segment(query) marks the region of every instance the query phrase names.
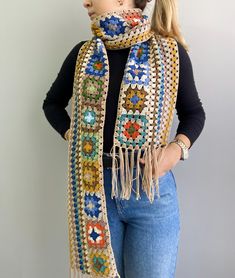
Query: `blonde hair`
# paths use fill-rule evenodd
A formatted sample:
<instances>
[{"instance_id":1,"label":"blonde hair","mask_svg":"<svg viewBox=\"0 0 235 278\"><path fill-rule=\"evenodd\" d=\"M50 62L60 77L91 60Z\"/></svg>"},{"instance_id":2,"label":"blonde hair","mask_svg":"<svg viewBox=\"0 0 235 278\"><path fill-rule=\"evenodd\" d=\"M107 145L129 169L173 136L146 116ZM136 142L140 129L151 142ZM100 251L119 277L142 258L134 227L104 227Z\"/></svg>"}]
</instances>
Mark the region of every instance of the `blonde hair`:
<instances>
[{"instance_id":1,"label":"blonde hair","mask_svg":"<svg viewBox=\"0 0 235 278\"><path fill-rule=\"evenodd\" d=\"M189 47L184 38L180 30L180 25L178 21L178 0L151 0L156 2L154 4L154 9L152 14L151 23L151 28L155 33L160 35L164 37L172 37L176 39L187 51L189 51ZM135 5L143 10L148 2L152 1L150 0L135 0Z\"/></svg>"}]
</instances>

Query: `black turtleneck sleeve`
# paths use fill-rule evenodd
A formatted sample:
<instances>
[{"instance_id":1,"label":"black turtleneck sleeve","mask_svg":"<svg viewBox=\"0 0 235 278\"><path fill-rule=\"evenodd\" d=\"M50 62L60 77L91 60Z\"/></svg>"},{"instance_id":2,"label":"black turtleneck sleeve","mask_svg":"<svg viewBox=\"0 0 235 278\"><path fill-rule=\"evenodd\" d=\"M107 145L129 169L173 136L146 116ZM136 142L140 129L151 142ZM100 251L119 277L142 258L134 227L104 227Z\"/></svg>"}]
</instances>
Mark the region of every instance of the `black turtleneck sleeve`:
<instances>
[{"instance_id":1,"label":"black turtleneck sleeve","mask_svg":"<svg viewBox=\"0 0 235 278\"><path fill-rule=\"evenodd\" d=\"M176 104L176 113L179 120L179 124L177 129L176 134L183 134L187 136L190 140L191 144L190 149L194 143L199 136L204 126L205 122L205 112L203 108L201 100L198 94L194 79L192 63L189 55L185 48L178 42L179 55L180 59L180 75L179 82L177 99Z\"/></svg>"},{"instance_id":2,"label":"black turtleneck sleeve","mask_svg":"<svg viewBox=\"0 0 235 278\"><path fill-rule=\"evenodd\" d=\"M205 118L205 113L195 85L191 60L187 52L182 45L178 41L179 57L180 62L179 73L179 84L176 105L176 112L179 120L179 124L177 129L176 134L183 134L187 136L191 143L191 147L199 136L204 126ZM73 87L73 83L76 61L79 49L86 41L82 41L74 46L64 61L60 70L55 80L51 86L43 102L43 108L46 118L54 129L65 139L64 135L70 126L70 118L65 108L66 108L72 95ZM112 146L115 121L116 117L119 92L125 66L129 51L129 48L125 49L114 50L107 50L110 68L110 73L109 88L106 106L106 114L104 130L104 152L110 152Z\"/></svg>"},{"instance_id":3,"label":"black turtleneck sleeve","mask_svg":"<svg viewBox=\"0 0 235 278\"><path fill-rule=\"evenodd\" d=\"M82 41L75 45L72 49L67 56L63 63L57 76L46 95L46 97L43 101L42 107L45 115L48 121L55 130L65 139L64 136L65 132L69 129L71 120L65 108L67 107L70 99L71 99L73 90L73 84L75 68L78 51L82 45L86 41Z\"/></svg>"}]
</instances>

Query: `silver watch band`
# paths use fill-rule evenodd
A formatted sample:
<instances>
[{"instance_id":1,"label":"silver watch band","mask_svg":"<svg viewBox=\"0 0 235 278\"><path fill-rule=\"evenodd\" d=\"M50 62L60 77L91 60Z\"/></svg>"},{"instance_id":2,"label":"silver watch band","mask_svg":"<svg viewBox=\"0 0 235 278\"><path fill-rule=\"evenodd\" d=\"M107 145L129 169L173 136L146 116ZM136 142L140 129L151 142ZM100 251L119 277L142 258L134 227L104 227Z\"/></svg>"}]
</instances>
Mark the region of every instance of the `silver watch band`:
<instances>
[{"instance_id":1,"label":"silver watch band","mask_svg":"<svg viewBox=\"0 0 235 278\"><path fill-rule=\"evenodd\" d=\"M188 148L185 143L181 140L177 138L178 139L175 139L169 143L177 143L181 148L181 156L180 160L185 160L187 159L189 155L188 150Z\"/></svg>"}]
</instances>

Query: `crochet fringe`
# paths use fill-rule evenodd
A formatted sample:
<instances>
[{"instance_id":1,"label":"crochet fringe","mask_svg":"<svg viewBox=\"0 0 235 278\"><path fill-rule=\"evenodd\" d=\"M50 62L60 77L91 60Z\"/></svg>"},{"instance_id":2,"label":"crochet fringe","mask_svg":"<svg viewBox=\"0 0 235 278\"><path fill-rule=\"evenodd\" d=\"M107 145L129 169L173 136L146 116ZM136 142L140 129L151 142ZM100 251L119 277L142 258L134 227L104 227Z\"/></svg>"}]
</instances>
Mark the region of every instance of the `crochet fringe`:
<instances>
[{"instance_id":1,"label":"crochet fringe","mask_svg":"<svg viewBox=\"0 0 235 278\"><path fill-rule=\"evenodd\" d=\"M111 197L119 197L122 199L130 199L131 194L131 190L134 190L132 186L135 179L136 179L136 199L138 200L140 197L140 179L142 179L142 188L145 193L152 204L154 200L154 187L156 188L157 196L160 199L159 186L159 164L164 154L164 152L168 144L167 144L163 146L149 146L145 149L142 157L144 161L143 170L143 175L141 172L140 167L140 158L142 149L137 150L136 172L136 176L133 180L134 163L134 159L135 149L131 149L130 162L129 164L129 157L127 147L124 152L121 147L117 146L113 146L109 154L112 156L112 193ZM118 187L118 169L120 169L120 175L121 191L119 194ZM118 168L116 154L116 147L120 148L118 151L120 163L120 168Z\"/></svg>"}]
</instances>

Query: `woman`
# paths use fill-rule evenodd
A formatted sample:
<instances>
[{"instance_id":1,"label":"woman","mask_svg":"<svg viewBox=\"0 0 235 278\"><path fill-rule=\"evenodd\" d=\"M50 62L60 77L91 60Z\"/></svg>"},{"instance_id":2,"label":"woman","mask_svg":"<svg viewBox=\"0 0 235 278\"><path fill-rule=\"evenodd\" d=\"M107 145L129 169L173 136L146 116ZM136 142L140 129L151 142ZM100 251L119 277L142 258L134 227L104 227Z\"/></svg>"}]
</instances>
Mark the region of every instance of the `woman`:
<instances>
[{"instance_id":1,"label":"woman","mask_svg":"<svg viewBox=\"0 0 235 278\"><path fill-rule=\"evenodd\" d=\"M69 142L69 170L68 203L70 256L70 277L172 278L175 273L180 227L180 219L176 184L172 169L179 161L188 159L188 151L199 136L203 128L205 120L205 113L195 86L191 62L187 52L187 47L178 27L176 4L174 0L156 0L150 26L149 18L141 13L147 5L147 0L84 0L84 5L91 19L91 29L94 36L91 40L79 42L67 56L55 81L52 85L43 104L45 115L50 123L61 136ZM171 142L167 141L173 118L174 107L180 120L176 136ZM72 114L71 120L65 109L72 96Z\"/></svg>"}]
</instances>

